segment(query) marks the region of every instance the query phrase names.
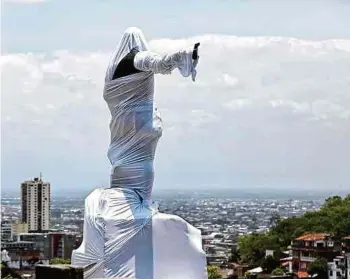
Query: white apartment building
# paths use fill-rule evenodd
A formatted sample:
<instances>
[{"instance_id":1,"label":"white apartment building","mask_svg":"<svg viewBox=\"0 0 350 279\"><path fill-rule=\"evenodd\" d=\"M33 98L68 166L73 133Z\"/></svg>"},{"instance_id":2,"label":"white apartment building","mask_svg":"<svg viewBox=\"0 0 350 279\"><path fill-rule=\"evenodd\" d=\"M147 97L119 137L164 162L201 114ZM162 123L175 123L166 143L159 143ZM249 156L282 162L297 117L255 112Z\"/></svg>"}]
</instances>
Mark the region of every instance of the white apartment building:
<instances>
[{"instance_id":1,"label":"white apartment building","mask_svg":"<svg viewBox=\"0 0 350 279\"><path fill-rule=\"evenodd\" d=\"M35 178L32 180L23 182L21 185L21 200L22 218L22 222L27 223L29 232L39 232L48 231L49 229L51 213L50 209L51 207L51 194L50 183L44 182L41 177L39 178Z\"/></svg>"},{"instance_id":2,"label":"white apartment building","mask_svg":"<svg viewBox=\"0 0 350 279\"><path fill-rule=\"evenodd\" d=\"M350 253L349 253L344 254L344 255L336 257L333 261L333 262L328 263L328 278L331 279L349 279L350 277Z\"/></svg>"}]
</instances>

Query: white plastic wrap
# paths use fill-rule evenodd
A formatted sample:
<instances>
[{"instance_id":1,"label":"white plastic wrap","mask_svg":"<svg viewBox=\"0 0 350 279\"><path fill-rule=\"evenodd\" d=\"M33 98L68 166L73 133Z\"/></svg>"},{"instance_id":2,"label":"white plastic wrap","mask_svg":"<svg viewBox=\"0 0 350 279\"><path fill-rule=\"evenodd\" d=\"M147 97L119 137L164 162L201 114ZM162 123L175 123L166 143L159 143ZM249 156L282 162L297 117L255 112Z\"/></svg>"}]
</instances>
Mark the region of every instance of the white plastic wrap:
<instances>
[{"instance_id":1,"label":"white plastic wrap","mask_svg":"<svg viewBox=\"0 0 350 279\"><path fill-rule=\"evenodd\" d=\"M158 140L162 133L162 122L158 111L155 107L153 101L155 73L168 74L177 67L184 77L195 76L195 65L192 59L192 49L162 56L147 51L147 44L140 30L131 27L124 34L107 70L105 82L104 96L111 113L110 129L111 133L111 142L107 154L112 166L110 189L97 189L88 196L85 202L84 237L83 244L72 254L72 264L86 267L85 278L163 279L206 279L206 259L202 248L200 231L196 229L179 217L160 213L152 201L152 189L154 177L153 163ZM135 57L134 64L141 72L113 80L111 79L118 63L134 47L140 51Z\"/></svg>"},{"instance_id":2,"label":"white plastic wrap","mask_svg":"<svg viewBox=\"0 0 350 279\"><path fill-rule=\"evenodd\" d=\"M200 231L189 224L179 217L172 215L160 213L156 209L139 203L139 198L132 190L111 188L109 189L97 189L90 194L85 202L84 239L80 247L73 252L72 264L78 266L90 266L85 273L85 278L163 279L206 279L206 259L202 248Z\"/></svg>"}]
</instances>

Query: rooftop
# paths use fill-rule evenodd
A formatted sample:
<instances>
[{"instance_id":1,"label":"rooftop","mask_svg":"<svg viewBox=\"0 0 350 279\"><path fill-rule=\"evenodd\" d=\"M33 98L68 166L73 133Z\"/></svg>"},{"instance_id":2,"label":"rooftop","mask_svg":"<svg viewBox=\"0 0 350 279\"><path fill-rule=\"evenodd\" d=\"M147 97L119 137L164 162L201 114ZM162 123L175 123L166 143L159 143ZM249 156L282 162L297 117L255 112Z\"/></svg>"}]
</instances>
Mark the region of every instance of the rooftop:
<instances>
[{"instance_id":1,"label":"rooftop","mask_svg":"<svg viewBox=\"0 0 350 279\"><path fill-rule=\"evenodd\" d=\"M329 234L323 233L313 233L309 234L306 234L297 238L296 240L309 241L314 241L323 240L329 236Z\"/></svg>"},{"instance_id":2,"label":"rooftop","mask_svg":"<svg viewBox=\"0 0 350 279\"><path fill-rule=\"evenodd\" d=\"M309 274L305 271L298 271L297 274L298 277L301 278L308 278L309 276Z\"/></svg>"}]
</instances>

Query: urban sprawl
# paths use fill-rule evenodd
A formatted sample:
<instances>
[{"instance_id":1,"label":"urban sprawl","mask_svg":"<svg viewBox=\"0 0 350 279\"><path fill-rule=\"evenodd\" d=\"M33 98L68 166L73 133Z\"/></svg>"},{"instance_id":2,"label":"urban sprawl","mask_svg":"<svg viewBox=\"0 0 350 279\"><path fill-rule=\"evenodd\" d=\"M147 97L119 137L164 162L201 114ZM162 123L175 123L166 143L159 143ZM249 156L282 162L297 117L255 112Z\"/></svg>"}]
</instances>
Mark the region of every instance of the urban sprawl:
<instances>
[{"instance_id":1,"label":"urban sprawl","mask_svg":"<svg viewBox=\"0 0 350 279\"><path fill-rule=\"evenodd\" d=\"M242 254L243 247L248 254L246 246L240 247L242 237L267 234L277 223L287 219L318 211L323 206L324 200L288 199L219 198L214 198L198 195L173 195L156 197L161 212L179 215L200 230L202 234L202 244L207 258L209 278L239 278L253 276L260 278L265 278L266 274L278 276L292 274L290 278L307 278L312 276L312 263L317 271L317 262L326 261L326 276L330 279L350 279L350 234L340 235L319 231L319 228L296 235L282 251L273 250L274 244L263 244L252 251L250 258ZM83 237L84 197L76 198L71 197L52 199L50 183L44 182L41 176L21 183L20 188L20 197L3 197L1 205L1 258L2 264L20 274L24 274L29 278L34 278L35 265L40 264L69 263L72 251L80 245ZM253 253L261 253L261 260L252 261L259 258Z\"/></svg>"}]
</instances>

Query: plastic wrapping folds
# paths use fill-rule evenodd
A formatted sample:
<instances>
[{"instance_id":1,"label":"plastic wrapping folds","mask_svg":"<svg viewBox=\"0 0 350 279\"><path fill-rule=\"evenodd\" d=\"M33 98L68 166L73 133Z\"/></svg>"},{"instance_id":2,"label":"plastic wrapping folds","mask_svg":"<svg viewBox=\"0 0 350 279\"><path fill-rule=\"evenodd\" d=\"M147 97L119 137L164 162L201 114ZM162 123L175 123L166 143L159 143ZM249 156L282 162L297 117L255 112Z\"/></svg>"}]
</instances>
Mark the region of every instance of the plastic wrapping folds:
<instances>
[{"instance_id":1,"label":"plastic wrapping folds","mask_svg":"<svg viewBox=\"0 0 350 279\"><path fill-rule=\"evenodd\" d=\"M195 76L195 64L192 59L192 48L163 56L149 52L144 37L138 28L128 28L125 33L108 67L105 81L104 96L111 113L110 131L111 141L108 151L108 157L112 165L111 184L109 189L96 189L85 200L84 238L82 244L72 255L72 265L85 267L85 278L165 279L207 279L205 254L202 249L201 236L199 231L178 216L159 213L157 207L153 204L151 195L154 176L153 164L157 143L162 134L162 121L153 101L154 87L154 73L169 74L177 68L184 77ZM139 51L134 58L134 66L141 72L112 80L113 74L119 62L135 47Z\"/></svg>"}]
</instances>

